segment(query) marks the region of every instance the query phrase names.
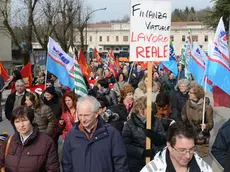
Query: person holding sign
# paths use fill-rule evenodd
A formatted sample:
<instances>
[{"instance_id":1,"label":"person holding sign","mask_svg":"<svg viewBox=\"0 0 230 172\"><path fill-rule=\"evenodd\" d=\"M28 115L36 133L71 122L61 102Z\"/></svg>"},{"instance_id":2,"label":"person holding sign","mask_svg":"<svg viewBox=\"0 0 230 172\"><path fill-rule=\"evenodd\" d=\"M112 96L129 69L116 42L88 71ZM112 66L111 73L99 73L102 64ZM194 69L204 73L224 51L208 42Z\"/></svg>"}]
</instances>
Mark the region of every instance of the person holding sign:
<instances>
[{"instance_id":1,"label":"person holding sign","mask_svg":"<svg viewBox=\"0 0 230 172\"><path fill-rule=\"evenodd\" d=\"M133 111L132 115L131 113L131 118L126 122L123 129L122 134L126 147L128 157L129 169L130 172L138 172L144 167L145 163L145 157L149 157L153 158L158 149L164 145L163 147L165 147L166 140L165 136L164 136L160 134L159 133L163 133L163 131L158 133L154 129L156 127L152 126L152 130L147 130L146 128L147 102L147 98L145 97L141 97L134 102ZM146 150L146 137L151 137L151 141L152 149L150 149ZM154 122L151 124L155 124Z\"/></svg>"},{"instance_id":2,"label":"person holding sign","mask_svg":"<svg viewBox=\"0 0 230 172\"><path fill-rule=\"evenodd\" d=\"M156 155L153 160L144 167L140 172L196 172L212 172L212 170L210 166L200 158L196 152L195 137L196 139L196 132L191 124L179 121L173 124L169 127L169 129L167 137L167 147L160 152L156 154Z\"/></svg>"},{"instance_id":3,"label":"person holding sign","mask_svg":"<svg viewBox=\"0 0 230 172\"><path fill-rule=\"evenodd\" d=\"M213 114L213 109L211 105L210 106L206 100L205 104L205 108L203 107L204 103L205 93L203 87L200 85L195 84L190 88L189 95L189 99L186 103L182 110L182 120L185 122L189 122L195 129L197 133L198 133L196 137L197 151L199 155L199 156L204 157L209 155L209 146L210 132L214 125ZM203 119L203 109L205 110L204 117L204 122Z\"/></svg>"}]
</instances>

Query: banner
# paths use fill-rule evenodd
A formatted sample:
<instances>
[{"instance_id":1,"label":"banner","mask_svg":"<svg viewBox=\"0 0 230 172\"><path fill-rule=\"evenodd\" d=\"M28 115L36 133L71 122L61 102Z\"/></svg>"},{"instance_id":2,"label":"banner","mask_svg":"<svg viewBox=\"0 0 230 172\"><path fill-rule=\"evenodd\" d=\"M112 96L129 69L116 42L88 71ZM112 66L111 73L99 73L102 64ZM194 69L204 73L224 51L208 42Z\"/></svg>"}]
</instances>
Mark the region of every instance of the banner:
<instances>
[{"instance_id":1,"label":"banner","mask_svg":"<svg viewBox=\"0 0 230 172\"><path fill-rule=\"evenodd\" d=\"M44 84L40 84L38 85L27 87L26 86L26 90L30 92L38 92L36 93L41 94L45 89L45 85Z\"/></svg>"},{"instance_id":2,"label":"banner","mask_svg":"<svg viewBox=\"0 0 230 172\"><path fill-rule=\"evenodd\" d=\"M91 70L83 53L82 50L80 50L79 57L77 61L79 66L80 66L81 71L83 75L87 77L87 80L90 76Z\"/></svg>"},{"instance_id":3,"label":"banner","mask_svg":"<svg viewBox=\"0 0 230 172\"><path fill-rule=\"evenodd\" d=\"M169 44L170 40L171 20L171 1L153 0L152 1L146 0L131 0L131 4L130 27L130 61L169 61L169 50L170 52Z\"/></svg>"},{"instance_id":4,"label":"banner","mask_svg":"<svg viewBox=\"0 0 230 172\"><path fill-rule=\"evenodd\" d=\"M32 84L32 65L30 61L27 65L22 68L20 72L21 72L22 77L26 85L24 86L28 87L26 86L31 86Z\"/></svg>"}]
</instances>

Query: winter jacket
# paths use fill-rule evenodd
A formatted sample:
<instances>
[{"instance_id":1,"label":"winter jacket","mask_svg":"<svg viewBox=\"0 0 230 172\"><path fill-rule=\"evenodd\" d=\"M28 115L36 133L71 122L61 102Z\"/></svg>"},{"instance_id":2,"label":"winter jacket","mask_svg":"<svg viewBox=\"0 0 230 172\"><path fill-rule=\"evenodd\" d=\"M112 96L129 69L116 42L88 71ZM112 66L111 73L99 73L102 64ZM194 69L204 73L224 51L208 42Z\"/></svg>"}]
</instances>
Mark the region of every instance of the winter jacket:
<instances>
[{"instance_id":1,"label":"winter jacket","mask_svg":"<svg viewBox=\"0 0 230 172\"><path fill-rule=\"evenodd\" d=\"M11 120L12 114L12 113L14 106L16 96L16 92L12 93L7 97L7 99L5 105L5 115L8 120ZM27 91L25 91L24 95L21 101L21 105L25 105L26 95Z\"/></svg>"},{"instance_id":2,"label":"winter jacket","mask_svg":"<svg viewBox=\"0 0 230 172\"><path fill-rule=\"evenodd\" d=\"M128 172L127 157L124 143L121 136L118 131L108 124L103 124L103 121L99 116L97 128L91 140L88 140L85 134L79 130L79 126L80 122L79 122L70 130L65 139L63 150L63 157L62 162L63 172Z\"/></svg>"},{"instance_id":3,"label":"winter jacket","mask_svg":"<svg viewBox=\"0 0 230 172\"><path fill-rule=\"evenodd\" d=\"M201 99L196 103L188 99L183 109L182 110L182 121L188 122L194 126L194 128L199 135L200 132L202 131L201 126L202 122L203 104L203 99ZM206 129L202 132L209 141L210 136L210 132L214 125L213 114L213 107L207 104L205 106L205 119L204 123L206 124ZM203 157L208 156L209 150L209 144L207 143L203 143L205 144L197 145L197 152L199 156ZM198 135L197 134L197 139L198 137Z\"/></svg>"},{"instance_id":4,"label":"winter jacket","mask_svg":"<svg viewBox=\"0 0 230 172\"><path fill-rule=\"evenodd\" d=\"M156 154L156 155L153 160L146 165L140 172L176 172L174 168L170 158L168 149L166 147L164 150ZM188 163L189 171L190 172L213 172L210 166L195 153L194 154L194 155L189 164Z\"/></svg>"},{"instance_id":5,"label":"winter jacket","mask_svg":"<svg viewBox=\"0 0 230 172\"><path fill-rule=\"evenodd\" d=\"M59 97L55 95L52 99L48 101L47 99L46 101L46 98L43 100L44 104L50 107L52 111L56 118L56 119L60 119L61 117L62 112L61 103Z\"/></svg>"},{"instance_id":6,"label":"winter jacket","mask_svg":"<svg viewBox=\"0 0 230 172\"><path fill-rule=\"evenodd\" d=\"M33 132L26 141L24 145L22 143L20 139L19 133L15 133L10 143L8 154L5 160L4 155L7 142L7 139L4 143L0 150L0 168L5 167L6 171L15 172L60 172L57 151L55 148L54 143L51 137L50 137L44 133L39 132L37 127L34 127Z\"/></svg>"},{"instance_id":7,"label":"winter jacket","mask_svg":"<svg viewBox=\"0 0 230 172\"><path fill-rule=\"evenodd\" d=\"M44 132L50 136L52 137L53 132L56 125L56 118L51 109L49 106L42 104L40 107L34 110L35 120L34 122L38 125L38 128L40 132Z\"/></svg>"},{"instance_id":8,"label":"winter jacket","mask_svg":"<svg viewBox=\"0 0 230 172\"><path fill-rule=\"evenodd\" d=\"M71 129L73 126L75 122L76 116L74 117L73 118L69 111L65 111L67 112L63 112L61 118L62 119L63 119L65 123L64 124L63 126L59 126L63 129L62 136L62 137L64 140L67 134Z\"/></svg>"},{"instance_id":9,"label":"winter jacket","mask_svg":"<svg viewBox=\"0 0 230 172\"><path fill-rule=\"evenodd\" d=\"M224 123L224 124L219 130L216 137L214 142L212 148L211 152L212 154L222 167L224 167L226 163L225 164L226 160L227 154L230 147L230 118L228 121Z\"/></svg>"},{"instance_id":10,"label":"winter jacket","mask_svg":"<svg viewBox=\"0 0 230 172\"><path fill-rule=\"evenodd\" d=\"M105 96L108 101L108 102L110 106L113 105L118 104L117 96L115 91L111 90L109 89L111 88L103 88L102 90L98 90L97 93L97 97L100 96Z\"/></svg>"},{"instance_id":11,"label":"winter jacket","mask_svg":"<svg viewBox=\"0 0 230 172\"><path fill-rule=\"evenodd\" d=\"M146 126L146 122L144 122L134 113L132 113L131 118L125 124L123 129L122 134L126 147L128 157L129 169L130 172L138 172L144 167L145 163L145 157L146 159L144 152L146 148L146 131L147 133ZM164 147L166 143L166 139L164 135L163 136L161 131L159 135L155 130L154 125L155 125L154 118L152 125L152 130L150 131L152 136L151 141L152 147L151 145L152 151L152 157L153 157L160 147Z\"/></svg>"},{"instance_id":12,"label":"winter jacket","mask_svg":"<svg viewBox=\"0 0 230 172\"><path fill-rule=\"evenodd\" d=\"M180 70L182 71L178 71L177 80L178 81L182 79L183 79L187 78L185 76L185 70Z\"/></svg>"},{"instance_id":13,"label":"winter jacket","mask_svg":"<svg viewBox=\"0 0 230 172\"><path fill-rule=\"evenodd\" d=\"M175 121L179 121L183 120L181 118L181 112L186 102L189 98L189 97L188 93L184 94L179 91L174 91L176 92L173 92L171 97L172 111L172 119L174 119Z\"/></svg>"},{"instance_id":14,"label":"winter jacket","mask_svg":"<svg viewBox=\"0 0 230 172\"><path fill-rule=\"evenodd\" d=\"M229 172L230 170L230 163L226 162L224 168L224 172ZM230 149L229 147L227 155L226 160L229 160L230 158Z\"/></svg>"}]
</instances>

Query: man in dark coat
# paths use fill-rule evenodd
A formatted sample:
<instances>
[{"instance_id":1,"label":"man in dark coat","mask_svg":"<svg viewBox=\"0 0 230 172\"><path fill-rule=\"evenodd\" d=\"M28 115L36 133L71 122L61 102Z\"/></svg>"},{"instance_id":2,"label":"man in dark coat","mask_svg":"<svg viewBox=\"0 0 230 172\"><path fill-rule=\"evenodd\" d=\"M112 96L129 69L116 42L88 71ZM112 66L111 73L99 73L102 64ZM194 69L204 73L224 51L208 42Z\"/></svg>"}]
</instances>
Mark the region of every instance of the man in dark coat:
<instances>
[{"instance_id":1,"label":"man in dark coat","mask_svg":"<svg viewBox=\"0 0 230 172\"><path fill-rule=\"evenodd\" d=\"M22 105L25 105L25 96L27 92L25 88L25 83L22 79L18 79L20 80L17 80L15 84L16 90L16 91L10 94L7 98L5 105L5 115L8 120L11 120L12 115L12 111L16 108Z\"/></svg>"},{"instance_id":2,"label":"man in dark coat","mask_svg":"<svg viewBox=\"0 0 230 172\"><path fill-rule=\"evenodd\" d=\"M87 96L79 99L77 106L77 111L79 122L70 130L65 139L63 149L63 153L62 166L64 172L116 172L128 172L127 158L125 146L121 136L118 130L107 124L104 124L102 119L99 116L100 103L97 100L97 99L91 96Z\"/></svg>"},{"instance_id":3,"label":"man in dark coat","mask_svg":"<svg viewBox=\"0 0 230 172\"><path fill-rule=\"evenodd\" d=\"M230 118L219 130L215 140L212 147L211 152L212 154L222 167L224 168L227 163L226 163L228 151L230 146Z\"/></svg>"}]
</instances>

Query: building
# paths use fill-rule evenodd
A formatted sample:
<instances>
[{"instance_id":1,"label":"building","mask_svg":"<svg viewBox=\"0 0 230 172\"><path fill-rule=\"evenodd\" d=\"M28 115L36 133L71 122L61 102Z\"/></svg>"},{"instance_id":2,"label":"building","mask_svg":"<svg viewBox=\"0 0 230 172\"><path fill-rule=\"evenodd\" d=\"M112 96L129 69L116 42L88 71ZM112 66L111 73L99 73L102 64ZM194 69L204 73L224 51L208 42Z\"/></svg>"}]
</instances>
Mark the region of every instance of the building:
<instances>
[{"instance_id":1,"label":"building","mask_svg":"<svg viewBox=\"0 0 230 172\"><path fill-rule=\"evenodd\" d=\"M4 20L2 16L0 14L0 61L4 62L4 64L9 65L7 64L12 62L12 48L11 37L8 31L5 26L4 27L3 20ZM1 1L0 0L0 5L1 9L4 9L5 7L5 2ZM10 4L11 6L10 0L7 5L7 7L9 9L5 9L8 10L9 15L10 18Z\"/></svg>"},{"instance_id":2,"label":"building","mask_svg":"<svg viewBox=\"0 0 230 172\"><path fill-rule=\"evenodd\" d=\"M99 51L105 50L109 50L111 48L118 51L121 50L129 50L130 28L130 27L129 23L115 23L113 24L89 24L86 31L87 39L88 51L92 51L95 46ZM213 30L206 28L208 27L200 22L172 22L171 25L171 39L173 42L174 47L176 56L177 55L181 55L181 51L184 46L187 34L190 28L192 32L192 37L193 41L197 41L202 48L203 48L206 52L208 48L208 44L209 40L214 38L214 34L215 34Z\"/></svg>"}]
</instances>

